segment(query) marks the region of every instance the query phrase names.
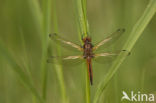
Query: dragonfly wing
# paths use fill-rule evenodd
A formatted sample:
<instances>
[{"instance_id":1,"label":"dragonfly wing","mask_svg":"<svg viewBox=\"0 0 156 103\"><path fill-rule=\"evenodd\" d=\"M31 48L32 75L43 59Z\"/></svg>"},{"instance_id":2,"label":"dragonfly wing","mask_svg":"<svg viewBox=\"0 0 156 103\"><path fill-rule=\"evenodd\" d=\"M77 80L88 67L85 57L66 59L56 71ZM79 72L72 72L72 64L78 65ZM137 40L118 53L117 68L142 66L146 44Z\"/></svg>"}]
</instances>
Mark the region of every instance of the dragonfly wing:
<instances>
[{"instance_id":1,"label":"dragonfly wing","mask_svg":"<svg viewBox=\"0 0 156 103\"><path fill-rule=\"evenodd\" d=\"M95 57L104 56L102 57L111 56L117 55L119 54L111 53L98 53L100 54L95 54L94 57Z\"/></svg>"},{"instance_id":2,"label":"dragonfly wing","mask_svg":"<svg viewBox=\"0 0 156 103\"><path fill-rule=\"evenodd\" d=\"M83 56L70 56L63 58L64 60L73 59L83 59Z\"/></svg>"},{"instance_id":3,"label":"dragonfly wing","mask_svg":"<svg viewBox=\"0 0 156 103\"><path fill-rule=\"evenodd\" d=\"M103 53L95 54L93 60L94 61L97 63L104 64L106 63L107 64L111 63L116 57L119 53L120 52L114 53L108 53L107 52Z\"/></svg>"},{"instance_id":4,"label":"dragonfly wing","mask_svg":"<svg viewBox=\"0 0 156 103\"><path fill-rule=\"evenodd\" d=\"M74 48L80 51L84 50L83 49L82 47L76 44L66 40L62 38L55 33L51 34L49 34L50 39L56 42L58 42L62 44L62 43Z\"/></svg>"},{"instance_id":5,"label":"dragonfly wing","mask_svg":"<svg viewBox=\"0 0 156 103\"><path fill-rule=\"evenodd\" d=\"M83 63L83 56L79 55L77 56L68 56L64 57L56 56L57 57L51 56L53 57L48 58L47 63L49 63L56 64L54 63L59 62L63 65L68 66L75 66L79 64Z\"/></svg>"},{"instance_id":6,"label":"dragonfly wing","mask_svg":"<svg viewBox=\"0 0 156 103\"><path fill-rule=\"evenodd\" d=\"M96 44L93 48L93 50L96 50L103 45L106 44L109 46L111 44L113 43L111 42L115 42L117 39L118 41L118 39L121 35L124 31L125 33L125 29L119 29L117 30L109 36L107 37L103 40Z\"/></svg>"}]
</instances>

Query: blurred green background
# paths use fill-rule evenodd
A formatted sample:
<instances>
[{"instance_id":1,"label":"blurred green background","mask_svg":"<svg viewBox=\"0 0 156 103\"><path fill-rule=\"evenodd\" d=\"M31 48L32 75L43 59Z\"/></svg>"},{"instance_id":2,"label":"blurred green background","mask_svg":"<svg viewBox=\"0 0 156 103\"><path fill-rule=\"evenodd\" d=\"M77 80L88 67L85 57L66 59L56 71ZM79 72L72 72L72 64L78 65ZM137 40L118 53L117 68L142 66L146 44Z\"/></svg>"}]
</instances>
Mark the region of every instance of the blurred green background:
<instances>
[{"instance_id":1,"label":"blurred green background","mask_svg":"<svg viewBox=\"0 0 156 103\"><path fill-rule=\"evenodd\" d=\"M35 88L40 95L42 94L42 80L41 59L42 52L43 47L42 42L43 36L42 23L41 19L44 12L42 5L43 2L39 0L0 0L0 42L9 52L14 59L14 60L21 68L24 72L33 82ZM126 91L128 93L132 91L136 92L141 91L141 93L151 93L156 94L156 45L156 14L152 19L140 38L139 39L131 52L131 55L127 57L123 64L120 67L119 71L115 75L107 87L98 103L121 103L122 91ZM145 9L149 1L150 0L87 0L87 16L89 24L90 33L94 44L101 40L108 35L114 31L119 28L125 28L126 31L119 41L115 44L114 49L116 50L120 50L129 35L130 31ZM1 56L4 54L0 54L0 103L38 103L38 101L32 94L23 84L18 74L14 71L13 67L6 59ZM50 27L50 33L56 32L53 25L55 21L53 14L53 6L56 6L56 10L58 27L58 31L60 35L68 40L78 44L80 44L76 22L77 22L75 9L74 0L57 0L56 5L52 2L51 6ZM82 65L74 65L70 66L62 65L63 77L64 81L64 85L66 93L69 103L85 103L85 71ZM61 91L58 77L57 72L57 68L52 64L46 64L47 74L47 98L46 103L62 103ZM95 94L98 85L104 78L112 62L106 63L93 63L93 86L91 86L91 101ZM60 48L62 52L60 53L63 55L73 55L78 53L73 52L70 50L64 50L64 48ZM56 45L52 45L51 49L53 50L57 49Z\"/></svg>"}]
</instances>

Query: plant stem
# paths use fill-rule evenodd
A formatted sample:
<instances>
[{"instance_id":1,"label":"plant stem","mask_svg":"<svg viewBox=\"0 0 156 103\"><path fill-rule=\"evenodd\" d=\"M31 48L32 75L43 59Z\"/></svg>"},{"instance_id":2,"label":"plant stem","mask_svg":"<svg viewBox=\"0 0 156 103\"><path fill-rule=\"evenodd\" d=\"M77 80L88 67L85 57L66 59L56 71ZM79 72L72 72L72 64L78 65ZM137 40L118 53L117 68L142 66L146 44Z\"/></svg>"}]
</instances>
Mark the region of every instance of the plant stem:
<instances>
[{"instance_id":1,"label":"plant stem","mask_svg":"<svg viewBox=\"0 0 156 103\"><path fill-rule=\"evenodd\" d=\"M140 18L136 23L133 28L128 39L123 47L123 50L131 51L134 45L139 38L146 27L154 15L156 11L156 0L150 0L150 1L145 10L143 14ZM112 65L106 76L104 80L99 86L96 92L93 103L98 103L98 101L100 97L105 89L109 82L112 78L118 69L119 67L126 57L128 53L129 52L122 52L117 58Z\"/></svg>"},{"instance_id":2,"label":"plant stem","mask_svg":"<svg viewBox=\"0 0 156 103\"><path fill-rule=\"evenodd\" d=\"M46 63L47 55L48 41L48 37L50 30L50 25L51 9L51 0L43 0L42 3L42 13L43 11L42 20L43 26L42 45L42 62L41 60L42 64L41 62L42 77L42 95L44 100L46 100L46 96L47 82L48 73L47 72L47 67Z\"/></svg>"},{"instance_id":3,"label":"plant stem","mask_svg":"<svg viewBox=\"0 0 156 103\"><path fill-rule=\"evenodd\" d=\"M68 103L68 98L67 98L65 86L63 74L63 72L62 68L63 70L62 66L59 61L55 60L54 63L55 61L54 66L56 70L57 76L59 83L61 94L62 99L62 103ZM53 0L53 22L54 32L57 33L58 33L58 25L57 20L56 5L56 0ZM56 47L58 55L61 55L61 51L59 46L57 45Z\"/></svg>"},{"instance_id":4,"label":"plant stem","mask_svg":"<svg viewBox=\"0 0 156 103\"><path fill-rule=\"evenodd\" d=\"M84 37L83 38L88 36L89 30L87 19L86 12L86 7L87 9L86 4L86 0L77 0L76 2L77 6L76 4L77 9L76 7L77 12L78 16L77 14L78 18L79 30L78 30L79 32L80 42L82 38L80 37ZM86 71L86 94L85 92L86 96L86 102L84 103L90 103L90 84L88 70L86 69L86 65L85 67L83 66Z\"/></svg>"},{"instance_id":5,"label":"plant stem","mask_svg":"<svg viewBox=\"0 0 156 103\"><path fill-rule=\"evenodd\" d=\"M88 36L88 29L87 24L86 11L86 0L77 0L76 2L77 6L76 4L77 8L77 11L78 17L79 29L82 36L83 34L83 38L84 37Z\"/></svg>"}]
</instances>

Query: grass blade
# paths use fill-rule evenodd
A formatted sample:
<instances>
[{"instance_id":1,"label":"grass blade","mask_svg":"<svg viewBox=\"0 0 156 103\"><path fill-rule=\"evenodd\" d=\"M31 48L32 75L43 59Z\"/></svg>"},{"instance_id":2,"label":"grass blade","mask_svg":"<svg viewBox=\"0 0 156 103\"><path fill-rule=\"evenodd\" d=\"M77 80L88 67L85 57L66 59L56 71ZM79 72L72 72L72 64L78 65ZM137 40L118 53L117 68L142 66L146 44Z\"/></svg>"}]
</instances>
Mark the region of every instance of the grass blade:
<instances>
[{"instance_id":1,"label":"grass blade","mask_svg":"<svg viewBox=\"0 0 156 103\"><path fill-rule=\"evenodd\" d=\"M33 85L32 82L28 76L23 72L21 67L16 63L14 59L10 54L7 49L5 49L4 45L3 47L1 42L0 41L0 53L1 57L4 57L12 67L12 68L18 76L19 78L23 83L25 87L29 89L32 94L38 99L40 103L44 103L43 99L42 99L37 91Z\"/></svg>"},{"instance_id":2,"label":"grass blade","mask_svg":"<svg viewBox=\"0 0 156 103\"><path fill-rule=\"evenodd\" d=\"M78 21L79 29L81 37L83 34L83 37L86 37L88 34L88 29L87 25L88 27L87 23L86 12L86 0L77 0L76 3L76 7L77 13L78 19L77 17ZM81 41L81 38L80 39Z\"/></svg>"},{"instance_id":3,"label":"grass blade","mask_svg":"<svg viewBox=\"0 0 156 103\"><path fill-rule=\"evenodd\" d=\"M7 50L5 46L3 46L3 44L4 43L0 42L0 53L1 57L2 57L7 60L5 61L8 62L9 66L10 64L13 70L18 76L20 80L24 85L30 92L31 94L32 92L33 97L35 97L34 99L41 103L44 103L44 101L41 97L37 90L36 89L33 84L33 81L31 77L29 77L29 75L24 72L20 66L21 65L16 62L16 58L13 58L11 54L8 49ZM37 28L40 32L41 26L40 28L41 24L41 14L39 6L37 1L35 0L29 0L25 2L25 6L28 10L28 12L30 8L31 12L30 10L30 16L31 14L33 21L34 19L34 28ZM15 3L17 3L16 0ZM15 6L14 3L13 6ZM15 24L14 26L16 26Z\"/></svg>"},{"instance_id":4,"label":"grass blade","mask_svg":"<svg viewBox=\"0 0 156 103\"><path fill-rule=\"evenodd\" d=\"M86 9L87 7L86 6L86 2L88 1L84 0L77 0L76 3L76 9L77 13L76 11L77 15L78 25L79 26L78 31L80 39L81 42L81 37L85 37L89 36L88 32L89 33L88 21L87 23ZM82 66L86 71L85 70L86 76L86 87L85 85L86 89L85 92L86 102L84 103L90 103L91 102L90 97L90 83L88 71L87 72L86 66Z\"/></svg>"},{"instance_id":5,"label":"grass blade","mask_svg":"<svg viewBox=\"0 0 156 103\"><path fill-rule=\"evenodd\" d=\"M43 27L42 44L42 54L41 67L42 73L41 71L42 75L42 95L45 100L46 100L46 96L47 80L48 75L47 71L48 73L47 68L47 61L46 63L47 59L47 55L48 41L48 37L50 36L48 36L50 32L50 25L51 9L51 0L42 0L42 13L43 11L42 20L43 25L42 29Z\"/></svg>"},{"instance_id":6,"label":"grass blade","mask_svg":"<svg viewBox=\"0 0 156 103\"><path fill-rule=\"evenodd\" d=\"M57 76L59 83L61 94L62 99L62 103L68 103L68 100L66 92L64 80L62 66L59 61L55 60L54 62L54 66L57 74ZM52 19L53 23L54 31L56 33L58 33L58 24L57 20L56 5L56 0L51 1L53 2L53 14L52 12L53 16L53 21ZM61 56L61 51L59 45L56 45L56 50L59 56L60 54Z\"/></svg>"},{"instance_id":7,"label":"grass blade","mask_svg":"<svg viewBox=\"0 0 156 103\"><path fill-rule=\"evenodd\" d=\"M154 15L156 11L156 0L150 0L150 1L145 10L143 14L140 18L136 23L133 28L129 36L127 41L124 46L123 49L126 49L127 51L131 51L136 42L139 38L146 27ZM105 89L107 85L114 75L118 69L121 64L124 60L126 58L127 52L122 52L117 58L112 65L106 76L104 80L99 86L96 92L93 103L98 103L98 101L100 97Z\"/></svg>"}]
</instances>

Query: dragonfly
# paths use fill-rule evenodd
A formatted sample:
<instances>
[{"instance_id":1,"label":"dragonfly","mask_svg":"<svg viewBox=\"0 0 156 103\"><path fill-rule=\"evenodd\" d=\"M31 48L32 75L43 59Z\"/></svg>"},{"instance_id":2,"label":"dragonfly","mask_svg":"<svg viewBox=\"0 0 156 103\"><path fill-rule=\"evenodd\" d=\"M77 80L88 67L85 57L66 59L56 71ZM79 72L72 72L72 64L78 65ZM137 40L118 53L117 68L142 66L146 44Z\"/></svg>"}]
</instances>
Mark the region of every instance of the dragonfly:
<instances>
[{"instance_id":1,"label":"dragonfly","mask_svg":"<svg viewBox=\"0 0 156 103\"><path fill-rule=\"evenodd\" d=\"M93 85L93 78L92 63L92 59L99 57L103 57L112 56L118 55L120 53L113 53L105 52L99 53L95 53L101 46L105 45L110 44L115 41L118 40L119 36L120 38L121 36L125 31L125 29L119 29L117 30L107 37L105 38L101 41L96 44L94 45L96 46L93 45L91 37L87 36L86 37L82 37L82 39L83 45L79 45L64 39L65 38L60 37L57 33L49 34L49 36L51 40L56 41L60 43L62 43L76 49L78 51L82 53L81 55L75 55L63 57L61 59L66 61L67 60L73 60L80 59L82 60L83 58L86 62L89 76L90 84ZM54 58L53 56L52 58Z\"/></svg>"}]
</instances>

